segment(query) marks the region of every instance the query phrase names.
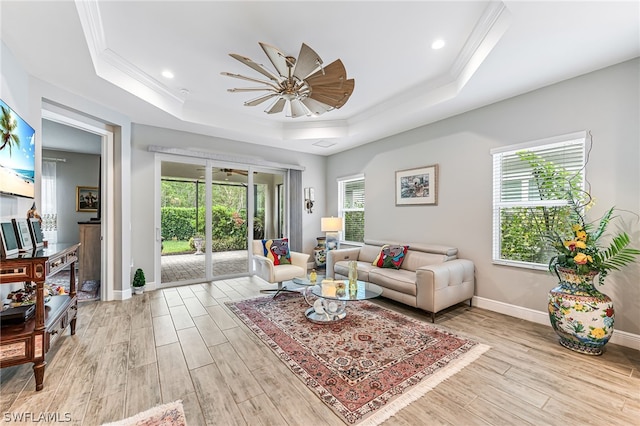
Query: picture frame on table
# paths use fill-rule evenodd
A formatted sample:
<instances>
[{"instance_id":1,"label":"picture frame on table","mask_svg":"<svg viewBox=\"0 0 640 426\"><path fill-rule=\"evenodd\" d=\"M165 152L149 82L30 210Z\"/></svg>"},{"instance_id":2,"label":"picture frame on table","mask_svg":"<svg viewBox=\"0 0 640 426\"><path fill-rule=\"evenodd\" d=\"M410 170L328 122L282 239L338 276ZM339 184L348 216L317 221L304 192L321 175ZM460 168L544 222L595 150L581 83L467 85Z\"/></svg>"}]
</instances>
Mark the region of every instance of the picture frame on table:
<instances>
[{"instance_id":1,"label":"picture frame on table","mask_svg":"<svg viewBox=\"0 0 640 426\"><path fill-rule=\"evenodd\" d=\"M42 230L40 219L36 218L28 218L27 221L29 225L29 229L33 247L34 249L38 249L44 247L44 236Z\"/></svg>"},{"instance_id":2,"label":"picture frame on table","mask_svg":"<svg viewBox=\"0 0 640 426\"><path fill-rule=\"evenodd\" d=\"M396 183L396 188L395 192L396 196L396 206L413 205L437 205L438 201L438 164L416 168L397 171L395 175Z\"/></svg>"},{"instance_id":3,"label":"picture frame on table","mask_svg":"<svg viewBox=\"0 0 640 426\"><path fill-rule=\"evenodd\" d=\"M31 236L30 227L27 219L20 219L14 218L12 220L16 235L20 251L25 252L31 251L33 248L33 241Z\"/></svg>"},{"instance_id":4,"label":"picture frame on table","mask_svg":"<svg viewBox=\"0 0 640 426\"><path fill-rule=\"evenodd\" d=\"M76 191L76 212L97 212L100 200L99 199L99 192L97 187L83 186L77 186Z\"/></svg>"},{"instance_id":5,"label":"picture frame on table","mask_svg":"<svg viewBox=\"0 0 640 426\"><path fill-rule=\"evenodd\" d=\"M8 220L6 221L0 222L0 257L5 258L16 256L19 254L19 247L18 238L12 221Z\"/></svg>"}]
</instances>

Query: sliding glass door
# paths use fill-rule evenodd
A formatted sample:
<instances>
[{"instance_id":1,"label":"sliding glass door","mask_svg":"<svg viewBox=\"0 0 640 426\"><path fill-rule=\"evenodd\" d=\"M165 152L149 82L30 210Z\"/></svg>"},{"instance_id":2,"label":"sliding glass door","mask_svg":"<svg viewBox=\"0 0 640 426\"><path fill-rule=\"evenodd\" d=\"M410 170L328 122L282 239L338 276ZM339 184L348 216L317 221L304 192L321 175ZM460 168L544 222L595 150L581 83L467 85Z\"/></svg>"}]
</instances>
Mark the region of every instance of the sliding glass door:
<instances>
[{"instance_id":1,"label":"sliding glass door","mask_svg":"<svg viewBox=\"0 0 640 426\"><path fill-rule=\"evenodd\" d=\"M160 194L160 218L161 254L160 258L161 286L168 286L199 282L203 282L207 279L204 239L205 224L203 216L206 207L204 185L205 178L204 173L206 166L204 162L199 163L187 162L180 158L173 161L161 161Z\"/></svg>"},{"instance_id":2,"label":"sliding glass door","mask_svg":"<svg viewBox=\"0 0 640 426\"><path fill-rule=\"evenodd\" d=\"M248 254L248 240L249 218L247 214L249 200L252 194L249 190L249 170L245 167L233 167L216 165L211 168L211 221L211 232L207 237L208 243L211 247L211 277L215 279L227 276L247 275L249 271Z\"/></svg>"},{"instance_id":3,"label":"sliding glass door","mask_svg":"<svg viewBox=\"0 0 640 426\"><path fill-rule=\"evenodd\" d=\"M161 248L160 265L161 287L204 282L230 277L245 276L251 273L248 247L252 239L275 238L285 236L287 231L286 170L256 168L249 166L178 157L160 160L160 222Z\"/></svg>"}]
</instances>

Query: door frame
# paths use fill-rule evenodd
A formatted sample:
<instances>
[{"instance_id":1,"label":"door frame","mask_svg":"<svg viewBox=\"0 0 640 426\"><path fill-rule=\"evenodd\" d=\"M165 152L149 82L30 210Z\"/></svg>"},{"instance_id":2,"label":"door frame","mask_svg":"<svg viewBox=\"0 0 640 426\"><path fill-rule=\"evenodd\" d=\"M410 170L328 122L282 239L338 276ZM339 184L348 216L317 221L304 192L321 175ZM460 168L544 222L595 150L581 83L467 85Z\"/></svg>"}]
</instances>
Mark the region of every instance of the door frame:
<instances>
[{"instance_id":1,"label":"door frame","mask_svg":"<svg viewBox=\"0 0 640 426\"><path fill-rule=\"evenodd\" d=\"M205 167L205 185L206 191L205 200L207 206L212 204L212 181L211 172L212 168L241 168L248 170L247 181L247 188L253 188L254 182L253 175L254 171L266 173L279 174L283 175L285 212L286 216L284 233L288 233L290 209L288 198L289 188L289 168L301 169L300 166L294 166L265 162L258 164L247 162L239 162L237 156L232 159L221 155L200 155L204 153L177 149L152 146L148 150L154 153L154 178L155 182L154 207L154 227L155 231L154 254L154 271L155 281L151 289L162 288L161 267L161 245L162 241L161 232L161 166L163 161L176 162L201 166ZM253 214L247 214L247 247L248 255L247 276L255 273L252 260L252 246ZM219 278L224 280L227 276L214 277L212 273L211 256L211 244L205 244L205 273L204 282ZM205 241L211 241L211 225L212 215L210 209L205 209ZM253 212L255 204L253 191L248 191L247 202L247 212ZM185 285L191 284L190 280L186 281Z\"/></svg>"},{"instance_id":2,"label":"door frame","mask_svg":"<svg viewBox=\"0 0 640 426\"><path fill-rule=\"evenodd\" d=\"M98 122L84 117L76 119L69 114L61 113L46 108L44 103L41 112L41 118L101 136L101 198L100 202L101 234L100 248L101 252L101 274L100 297L103 301L113 300L115 291L115 262L116 258L115 241L115 219L116 215L115 208L115 176L114 172L115 156L115 140L113 127L105 123Z\"/></svg>"}]
</instances>

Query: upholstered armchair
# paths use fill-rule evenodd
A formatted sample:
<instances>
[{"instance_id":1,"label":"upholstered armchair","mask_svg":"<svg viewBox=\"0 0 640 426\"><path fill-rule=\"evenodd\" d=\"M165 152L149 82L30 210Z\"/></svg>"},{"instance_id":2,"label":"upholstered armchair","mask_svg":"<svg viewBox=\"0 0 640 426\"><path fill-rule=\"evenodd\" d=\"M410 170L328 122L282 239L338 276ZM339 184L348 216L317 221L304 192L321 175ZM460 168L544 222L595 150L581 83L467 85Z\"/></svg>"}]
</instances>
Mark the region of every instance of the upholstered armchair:
<instances>
[{"instance_id":1,"label":"upholstered armchair","mask_svg":"<svg viewBox=\"0 0 640 426\"><path fill-rule=\"evenodd\" d=\"M276 265L273 260L264 255L264 247L261 240L253 240L253 263L256 275L270 283L278 283L278 288L271 290L263 290L263 292L269 292L274 291L277 293L287 289L283 287L282 283L297 277L305 277L307 272L307 263L310 255L302 253L290 251L290 258L291 264L282 264Z\"/></svg>"}]
</instances>

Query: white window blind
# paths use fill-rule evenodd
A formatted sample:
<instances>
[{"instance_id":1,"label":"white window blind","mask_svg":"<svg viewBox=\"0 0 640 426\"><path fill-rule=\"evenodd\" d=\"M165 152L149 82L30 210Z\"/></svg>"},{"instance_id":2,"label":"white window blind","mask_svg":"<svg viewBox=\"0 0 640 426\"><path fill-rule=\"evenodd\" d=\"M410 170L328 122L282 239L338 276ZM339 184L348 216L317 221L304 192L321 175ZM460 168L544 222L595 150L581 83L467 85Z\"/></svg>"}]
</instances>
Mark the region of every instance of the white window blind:
<instances>
[{"instance_id":1,"label":"white window blind","mask_svg":"<svg viewBox=\"0 0 640 426\"><path fill-rule=\"evenodd\" d=\"M364 221L365 199L365 182L363 174L351 177L338 179L339 195L339 217L343 217L344 225L343 236L342 240L349 242L364 242Z\"/></svg>"},{"instance_id":2,"label":"white window blind","mask_svg":"<svg viewBox=\"0 0 640 426\"><path fill-rule=\"evenodd\" d=\"M566 225L570 219L571 211L567 198L569 188L584 188L585 147L586 131L533 142L492 150L493 162L493 261L497 263L543 269L552 255L545 237L550 230Z\"/></svg>"}]
</instances>

